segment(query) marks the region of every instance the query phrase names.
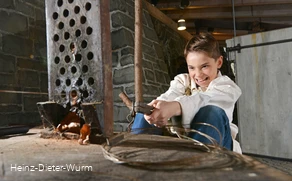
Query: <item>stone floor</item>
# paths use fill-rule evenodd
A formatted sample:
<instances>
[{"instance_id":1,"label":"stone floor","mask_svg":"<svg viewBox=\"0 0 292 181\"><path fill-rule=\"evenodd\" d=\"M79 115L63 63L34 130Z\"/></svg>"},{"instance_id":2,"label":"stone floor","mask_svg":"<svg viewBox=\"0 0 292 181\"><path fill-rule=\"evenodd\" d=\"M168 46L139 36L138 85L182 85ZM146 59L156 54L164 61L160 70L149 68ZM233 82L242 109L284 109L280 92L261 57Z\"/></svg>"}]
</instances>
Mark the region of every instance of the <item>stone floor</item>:
<instances>
[{"instance_id":1,"label":"stone floor","mask_svg":"<svg viewBox=\"0 0 292 181\"><path fill-rule=\"evenodd\" d=\"M287 161L289 160L280 160L275 158L271 158L256 156L251 156L255 159L261 162L262 163L274 168L282 171L290 175L292 175L292 162L291 160Z\"/></svg>"},{"instance_id":2,"label":"stone floor","mask_svg":"<svg viewBox=\"0 0 292 181\"><path fill-rule=\"evenodd\" d=\"M292 180L292 162L286 161L282 161L259 157L255 158L262 162L264 166L258 169L246 169L248 168L237 169L227 168L215 169L189 170L185 169L168 171L160 170L149 170L132 166L128 166L114 163L106 159L103 154L101 149L101 145L96 144L92 144L85 146L78 144L76 140L48 139L39 138L40 129L31 129L26 135L17 135L5 137L0 137L0 180L6 181L15 180L21 181L52 180L106 180L120 181L129 180L133 181L148 180L187 180L248 180L266 180L278 180L285 181Z\"/></svg>"}]
</instances>

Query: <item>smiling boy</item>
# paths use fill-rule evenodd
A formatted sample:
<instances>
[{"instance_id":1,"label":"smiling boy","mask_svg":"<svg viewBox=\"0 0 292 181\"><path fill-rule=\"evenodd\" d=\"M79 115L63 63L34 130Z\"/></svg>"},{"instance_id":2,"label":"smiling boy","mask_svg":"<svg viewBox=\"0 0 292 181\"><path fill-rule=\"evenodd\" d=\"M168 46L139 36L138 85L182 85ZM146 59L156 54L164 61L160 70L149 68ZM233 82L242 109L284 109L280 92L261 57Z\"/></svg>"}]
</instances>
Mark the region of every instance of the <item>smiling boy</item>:
<instances>
[{"instance_id":1,"label":"smiling boy","mask_svg":"<svg viewBox=\"0 0 292 181\"><path fill-rule=\"evenodd\" d=\"M188 67L188 74L179 74L171 81L169 89L163 94L148 104L154 107L154 109L151 115L145 115L137 114L132 127L133 130L139 130L152 127L162 127L166 125L169 119L174 116L182 116L182 123L184 127L198 130L214 138L220 144L220 137L216 131L212 127L196 124L197 122L210 124L216 127L220 132L222 136L222 142L221 146L239 153L241 153L241 149L239 144L235 139L238 132L238 127L231 122L235 104L241 94L241 90L231 79L226 76L222 76L219 70L223 63L223 58L220 53L219 45L212 35L208 34L201 34L193 37L186 45L184 53ZM202 136L193 133L188 136L204 143L209 143L209 140Z\"/></svg>"}]
</instances>

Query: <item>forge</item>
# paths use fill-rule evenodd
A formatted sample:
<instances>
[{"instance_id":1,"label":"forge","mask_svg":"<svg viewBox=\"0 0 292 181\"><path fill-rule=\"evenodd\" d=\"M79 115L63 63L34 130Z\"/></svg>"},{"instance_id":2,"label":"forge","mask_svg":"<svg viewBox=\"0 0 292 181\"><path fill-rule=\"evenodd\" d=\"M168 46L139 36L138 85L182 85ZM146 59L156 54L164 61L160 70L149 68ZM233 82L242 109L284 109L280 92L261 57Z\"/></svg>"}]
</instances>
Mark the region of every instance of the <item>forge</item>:
<instances>
[{"instance_id":1,"label":"forge","mask_svg":"<svg viewBox=\"0 0 292 181\"><path fill-rule=\"evenodd\" d=\"M68 113L74 108L79 110L78 115L83 118L85 122L91 125L92 132L101 134L108 138L113 132L112 92L111 49L109 15L109 2L101 1L92 1L84 0L76 1L70 0L66 1L60 0L54 1L46 0L46 27L47 31L48 77L48 86L49 100L46 102L41 102L37 103L38 109L42 119L44 127L51 127L56 128Z\"/></svg>"}]
</instances>

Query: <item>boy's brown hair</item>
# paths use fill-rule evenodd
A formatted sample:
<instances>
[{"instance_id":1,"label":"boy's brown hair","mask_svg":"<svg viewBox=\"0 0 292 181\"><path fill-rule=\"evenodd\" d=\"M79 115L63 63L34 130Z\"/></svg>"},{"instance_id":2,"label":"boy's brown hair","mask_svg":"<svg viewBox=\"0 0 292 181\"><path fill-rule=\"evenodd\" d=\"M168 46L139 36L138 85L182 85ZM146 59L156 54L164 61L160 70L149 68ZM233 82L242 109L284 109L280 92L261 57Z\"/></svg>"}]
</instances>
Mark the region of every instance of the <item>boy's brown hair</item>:
<instances>
[{"instance_id":1,"label":"boy's brown hair","mask_svg":"<svg viewBox=\"0 0 292 181\"><path fill-rule=\"evenodd\" d=\"M209 33L202 33L197 35L196 35L191 39L188 42L185 47L184 53L185 59L189 53L192 52L202 52L206 54L210 57L215 59L216 61L221 55L219 47L219 44L215 38Z\"/></svg>"}]
</instances>

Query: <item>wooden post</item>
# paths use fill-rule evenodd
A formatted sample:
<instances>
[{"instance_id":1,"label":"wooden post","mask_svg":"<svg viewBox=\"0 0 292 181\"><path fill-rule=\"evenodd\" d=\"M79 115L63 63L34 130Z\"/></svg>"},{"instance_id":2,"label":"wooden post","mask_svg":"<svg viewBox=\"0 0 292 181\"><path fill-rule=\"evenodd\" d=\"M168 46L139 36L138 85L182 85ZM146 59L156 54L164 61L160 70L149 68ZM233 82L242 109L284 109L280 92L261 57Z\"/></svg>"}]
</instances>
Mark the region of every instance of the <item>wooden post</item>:
<instances>
[{"instance_id":1,"label":"wooden post","mask_svg":"<svg viewBox=\"0 0 292 181\"><path fill-rule=\"evenodd\" d=\"M110 20L110 4L109 0L103 1L104 0L100 1L100 18L101 32L102 58L102 62L104 70L103 73L104 81L102 82L104 87L103 91L104 95L103 115L104 125L104 133L105 137L109 137L113 135L113 96L112 75L112 57L111 50L112 52L111 41Z\"/></svg>"},{"instance_id":2,"label":"wooden post","mask_svg":"<svg viewBox=\"0 0 292 181\"><path fill-rule=\"evenodd\" d=\"M135 102L143 102L142 79L143 81L142 76L142 0L135 0L135 50L134 54L135 74Z\"/></svg>"}]
</instances>

